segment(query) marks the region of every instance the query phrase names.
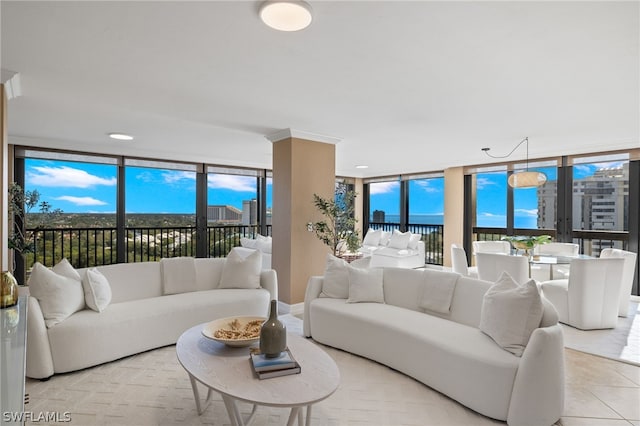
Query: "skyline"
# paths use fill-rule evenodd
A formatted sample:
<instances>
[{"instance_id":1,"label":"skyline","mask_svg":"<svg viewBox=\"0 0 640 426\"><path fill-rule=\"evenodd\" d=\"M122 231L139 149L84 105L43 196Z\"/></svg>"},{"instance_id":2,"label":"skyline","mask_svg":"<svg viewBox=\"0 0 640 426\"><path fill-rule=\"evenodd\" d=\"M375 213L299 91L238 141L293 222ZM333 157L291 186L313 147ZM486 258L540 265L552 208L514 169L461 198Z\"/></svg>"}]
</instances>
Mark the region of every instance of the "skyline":
<instances>
[{"instance_id":1,"label":"skyline","mask_svg":"<svg viewBox=\"0 0 640 426\"><path fill-rule=\"evenodd\" d=\"M25 190L37 189L41 195L40 201L45 201L66 213L116 213L117 166L113 165L51 160L25 159ZM155 213L160 214L195 214L195 172L137 167L127 167L125 175L125 204L127 214ZM477 174L477 222L480 227L506 227L506 172ZM208 205L231 205L242 210L242 201L257 197L256 177L210 173L208 177ZM444 178L410 180L409 191L409 216L424 215L444 217ZM370 211L383 210L387 216L399 215L399 180L370 183ZM514 190L515 226L523 228L537 228L537 199L536 188ZM574 166L574 180L593 175L598 168L619 166L619 161L599 164L585 164ZM550 181L557 180L557 168L535 168L544 171ZM272 184L269 178L267 186L267 206L271 207ZM36 207L31 212L38 212Z\"/></svg>"}]
</instances>

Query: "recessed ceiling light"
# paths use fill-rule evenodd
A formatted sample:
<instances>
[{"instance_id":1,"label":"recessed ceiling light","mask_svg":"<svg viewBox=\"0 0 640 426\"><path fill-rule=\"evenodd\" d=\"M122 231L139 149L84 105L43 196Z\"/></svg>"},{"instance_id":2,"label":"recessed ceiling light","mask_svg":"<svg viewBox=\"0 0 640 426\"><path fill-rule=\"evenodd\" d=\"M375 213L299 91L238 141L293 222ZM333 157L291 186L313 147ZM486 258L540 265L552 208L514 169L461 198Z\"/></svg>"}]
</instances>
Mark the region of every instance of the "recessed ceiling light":
<instances>
[{"instance_id":1,"label":"recessed ceiling light","mask_svg":"<svg viewBox=\"0 0 640 426\"><path fill-rule=\"evenodd\" d=\"M266 1L262 3L259 13L262 20L266 25L277 30L284 31L299 31L309 26L312 20L312 10L310 5L304 1L284 0L275 0L273 1Z\"/></svg>"},{"instance_id":2,"label":"recessed ceiling light","mask_svg":"<svg viewBox=\"0 0 640 426\"><path fill-rule=\"evenodd\" d=\"M356 165L355 168L360 169L365 169L369 167L368 165Z\"/></svg>"},{"instance_id":3,"label":"recessed ceiling light","mask_svg":"<svg viewBox=\"0 0 640 426\"><path fill-rule=\"evenodd\" d=\"M125 140L127 141L135 139L133 137L133 136L121 133L109 133L108 136L113 139L120 140Z\"/></svg>"}]
</instances>

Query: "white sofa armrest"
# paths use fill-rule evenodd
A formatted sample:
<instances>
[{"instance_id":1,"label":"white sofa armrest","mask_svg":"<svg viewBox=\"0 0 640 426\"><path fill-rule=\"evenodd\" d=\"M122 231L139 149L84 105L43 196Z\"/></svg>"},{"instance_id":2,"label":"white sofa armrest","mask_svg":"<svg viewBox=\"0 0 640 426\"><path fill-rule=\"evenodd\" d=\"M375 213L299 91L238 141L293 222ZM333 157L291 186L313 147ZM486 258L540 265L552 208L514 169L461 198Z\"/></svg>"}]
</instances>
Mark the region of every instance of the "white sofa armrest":
<instances>
[{"instance_id":1,"label":"white sofa armrest","mask_svg":"<svg viewBox=\"0 0 640 426\"><path fill-rule=\"evenodd\" d=\"M309 280L306 289L304 303L303 324L303 328L304 336L311 337L310 322L310 304L314 299L318 298L321 292L324 278L323 276L312 276Z\"/></svg>"},{"instance_id":2,"label":"white sofa armrest","mask_svg":"<svg viewBox=\"0 0 640 426\"><path fill-rule=\"evenodd\" d=\"M270 300L278 300L278 294L277 275L275 270L271 269L261 271L260 278L261 287L269 291L270 293Z\"/></svg>"},{"instance_id":3,"label":"white sofa armrest","mask_svg":"<svg viewBox=\"0 0 640 426\"><path fill-rule=\"evenodd\" d=\"M26 376L31 378L40 379L48 378L54 374L54 369L48 334L41 308L38 301L35 297L29 297L28 302L27 327L27 343L26 366Z\"/></svg>"},{"instance_id":4,"label":"white sofa armrest","mask_svg":"<svg viewBox=\"0 0 640 426\"><path fill-rule=\"evenodd\" d=\"M543 424L552 425L561 417L564 405L565 374L564 369L564 349L562 327L557 324L552 326L539 328L534 330L522 356L516 376L507 418L507 424L516 426L538 425ZM549 416L543 420L540 413L545 413Z\"/></svg>"}]
</instances>

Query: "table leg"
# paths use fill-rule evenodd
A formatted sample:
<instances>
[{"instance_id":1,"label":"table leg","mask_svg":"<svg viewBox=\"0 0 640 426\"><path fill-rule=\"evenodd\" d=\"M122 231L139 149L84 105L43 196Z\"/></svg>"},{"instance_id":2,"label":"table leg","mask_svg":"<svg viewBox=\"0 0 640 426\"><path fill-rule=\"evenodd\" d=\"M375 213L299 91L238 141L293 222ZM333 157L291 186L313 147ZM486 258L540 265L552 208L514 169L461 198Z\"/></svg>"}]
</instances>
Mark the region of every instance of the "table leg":
<instances>
[{"instance_id":1,"label":"table leg","mask_svg":"<svg viewBox=\"0 0 640 426\"><path fill-rule=\"evenodd\" d=\"M306 419L305 426L310 426L311 424L311 411L312 405L308 405L306 409Z\"/></svg>"},{"instance_id":2,"label":"table leg","mask_svg":"<svg viewBox=\"0 0 640 426\"><path fill-rule=\"evenodd\" d=\"M287 423L287 426L293 426L295 420L298 419L299 421L298 416L300 411L300 407L292 407L291 410Z\"/></svg>"},{"instance_id":3,"label":"table leg","mask_svg":"<svg viewBox=\"0 0 640 426\"><path fill-rule=\"evenodd\" d=\"M201 403L199 391L196 379L189 373L189 377L194 395L198 415L202 414L210 404L212 395L212 389L208 387L207 396L204 402L204 405Z\"/></svg>"},{"instance_id":4,"label":"table leg","mask_svg":"<svg viewBox=\"0 0 640 426\"><path fill-rule=\"evenodd\" d=\"M234 399L226 395L222 395L222 398L228 413L232 426L244 426L243 422L236 404Z\"/></svg>"}]
</instances>

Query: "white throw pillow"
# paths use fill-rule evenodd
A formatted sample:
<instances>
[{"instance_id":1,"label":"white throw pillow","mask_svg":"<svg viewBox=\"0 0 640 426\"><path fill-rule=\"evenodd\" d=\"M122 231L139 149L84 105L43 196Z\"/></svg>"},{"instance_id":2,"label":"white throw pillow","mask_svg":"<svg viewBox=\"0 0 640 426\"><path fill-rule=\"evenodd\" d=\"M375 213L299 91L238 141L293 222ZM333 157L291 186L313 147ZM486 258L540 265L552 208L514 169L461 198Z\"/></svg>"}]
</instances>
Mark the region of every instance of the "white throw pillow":
<instances>
[{"instance_id":1,"label":"white throw pillow","mask_svg":"<svg viewBox=\"0 0 640 426\"><path fill-rule=\"evenodd\" d=\"M362 245L372 246L377 246L379 245L382 234L382 230L374 230L370 228L369 229L365 235Z\"/></svg>"},{"instance_id":2,"label":"white throw pillow","mask_svg":"<svg viewBox=\"0 0 640 426\"><path fill-rule=\"evenodd\" d=\"M383 285L383 268L377 268L363 269L348 267L349 283L349 296L346 303L358 303L362 302L385 303Z\"/></svg>"},{"instance_id":3,"label":"white throw pillow","mask_svg":"<svg viewBox=\"0 0 640 426\"><path fill-rule=\"evenodd\" d=\"M421 240L422 236L421 234L410 234L410 236L407 248L414 250L418 250L418 244Z\"/></svg>"},{"instance_id":4,"label":"white throw pillow","mask_svg":"<svg viewBox=\"0 0 640 426\"><path fill-rule=\"evenodd\" d=\"M262 254L258 249L244 258L233 248L226 258L221 275L220 283L218 288L222 289L229 288L255 289L260 288L260 278L262 263Z\"/></svg>"},{"instance_id":5,"label":"white throw pillow","mask_svg":"<svg viewBox=\"0 0 640 426\"><path fill-rule=\"evenodd\" d=\"M81 277L77 270L70 264L66 258L64 258L50 269L58 275L66 276L65 277L71 278L77 281L81 281Z\"/></svg>"},{"instance_id":6,"label":"white throw pillow","mask_svg":"<svg viewBox=\"0 0 640 426\"><path fill-rule=\"evenodd\" d=\"M111 302L112 296L110 285L107 279L100 271L95 268L91 268L86 271L85 278L81 281L84 289L85 301L86 305L91 309L98 312L102 312L109 304Z\"/></svg>"},{"instance_id":7,"label":"white throw pillow","mask_svg":"<svg viewBox=\"0 0 640 426\"><path fill-rule=\"evenodd\" d=\"M395 229L391 236L387 246L391 248L402 249L407 249L411 235L411 233L407 232L403 233Z\"/></svg>"},{"instance_id":8,"label":"white throw pillow","mask_svg":"<svg viewBox=\"0 0 640 426\"><path fill-rule=\"evenodd\" d=\"M240 239L240 243L242 247L254 249L256 249L257 240L244 237L241 237Z\"/></svg>"},{"instance_id":9,"label":"white throw pillow","mask_svg":"<svg viewBox=\"0 0 640 426\"><path fill-rule=\"evenodd\" d=\"M521 356L529 340L531 333L539 326L543 312L543 304L535 280L530 280L524 284L519 286L508 273L503 272L499 279L490 287L483 299L479 329L489 336L501 347L519 357Z\"/></svg>"},{"instance_id":10,"label":"white throw pillow","mask_svg":"<svg viewBox=\"0 0 640 426\"><path fill-rule=\"evenodd\" d=\"M330 254L327 254L322 288L320 296L323 297L346 299L349 297L349 275L348 271L349 265L345 260L336 257Z\"/></svg>"},{"instance_id":11,"label":"white throw pillow","mask_svg":"<svg viewBox=\"0 0 640 426\"><path fill-rule=\"evenodd\" d=\"M61 322L74 313L85 308L85 300L83 288L80 280L67 276L59 274L49 269L37 261L32 269L28 283L30 295L36 298L40 305L47 329ZM63 270L69 272L67 266L61 266L58 270Z\"/></svg>"},{"instance_id":12,"label":"white throw pillow","mask_svg":"<svg viewBox=\"0 0 640 426\"><path fill-rule=\"evenodd\" d=\"M380 240L379 245L383 246L387 246L391 237L392 233L393 232L386 231L382 231Z\"/></svg>"},{"instance_id":13,"label":"white throw pillow","mask_svg":"<svg viewBox=\"0 0 640 426\"><path fill-rule=\"evenodd\" d=\"M257 236L256 243L256 249L257 249L264 253L268 253L271 254L272 252L272 238L270 237L265 237L258 234Z\"/></svg>"}]
</instances>

